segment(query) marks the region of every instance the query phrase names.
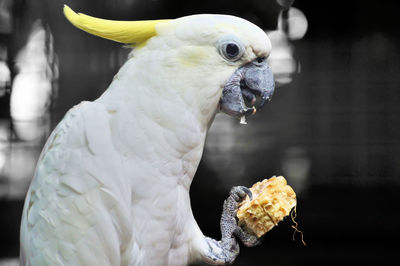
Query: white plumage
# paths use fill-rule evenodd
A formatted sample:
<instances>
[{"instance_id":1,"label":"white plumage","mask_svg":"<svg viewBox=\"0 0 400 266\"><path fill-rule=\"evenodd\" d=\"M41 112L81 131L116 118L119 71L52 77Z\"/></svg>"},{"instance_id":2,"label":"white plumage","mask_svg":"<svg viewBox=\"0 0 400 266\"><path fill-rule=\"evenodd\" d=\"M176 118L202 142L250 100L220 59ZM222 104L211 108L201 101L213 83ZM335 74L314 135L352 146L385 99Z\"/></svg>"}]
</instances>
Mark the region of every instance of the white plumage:
<instances>
[{"instance_id":1,"label":"white plumage","mask_svg":"<svg viewBox=\"0 0 400 266\"><path fill-rule=\"evenodd\" d=\"M192 261L202 258L209 248L193 216L190 205L189 188L202 155L206 134L216 112L223 85L237 67L259 56L268 56L271 45L263 31L247 21L230 16L212 15L197 15L174 20L157 26L157 35L147 41L146 45L135 50L103 95L95 102L84 102L71 109L50 136L39 160L35 175L25 201L21 229L21 262L26 265L185 265ZM219 55L215 45L219 39L231 35L241 39L247 49L240 62L228 63Z\"/></svg>"}]
</instances>

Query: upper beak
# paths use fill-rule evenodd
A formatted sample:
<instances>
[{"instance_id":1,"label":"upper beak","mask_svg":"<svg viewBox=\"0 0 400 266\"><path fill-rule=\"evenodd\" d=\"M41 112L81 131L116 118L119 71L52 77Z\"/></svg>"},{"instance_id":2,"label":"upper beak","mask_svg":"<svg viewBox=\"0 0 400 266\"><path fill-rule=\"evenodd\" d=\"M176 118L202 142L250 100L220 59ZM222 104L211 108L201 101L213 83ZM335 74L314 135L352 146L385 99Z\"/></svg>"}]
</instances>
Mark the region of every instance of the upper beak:
<instances>
[{"instance_id":1,"label":"upper beak","mask_svg":"<svg viewBox=\"0 0 400 266\"><path fill-rule=\"evenodd\" d=\"M235 117L241 117L250 115L255 113L256 109L255 105L258 96L260 99L258 106L257 104L257 109L261 109L264 105L270 101L274 91L274 80L272 72L265 59L262 62L256 61L251 62L237 69L232 75L224 87L220 101L220 107L221 111ZM244 98L251 106L250 108L246 106Z\"/></svg>"}]
</instances>

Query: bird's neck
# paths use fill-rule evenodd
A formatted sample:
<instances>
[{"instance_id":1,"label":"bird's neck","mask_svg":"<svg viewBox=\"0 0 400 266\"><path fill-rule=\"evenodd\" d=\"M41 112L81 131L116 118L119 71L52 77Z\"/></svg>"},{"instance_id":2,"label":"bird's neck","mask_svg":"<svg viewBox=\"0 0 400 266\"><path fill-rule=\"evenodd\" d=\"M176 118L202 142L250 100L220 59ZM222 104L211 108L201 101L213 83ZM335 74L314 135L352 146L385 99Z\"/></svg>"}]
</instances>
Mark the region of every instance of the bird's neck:
<instances>
[{"instance_id":1,"label":"bird's neck","mask_svg":"<svg viewBox=\"0 0 400 266\"><path fill-rule=\"evenodd\" d=\"M159 76L150 77L145 69L138 69L135 65L125 64L116 76L109 88L97 101L107 106L112 116L112 127L116 135L116 147L128 158L140 159L144 162L150 162L152 168L155 172L151 174L160 178L169 178L181 184L188 190L201 158L207 131L216 113L219 96L209 97L208 102L203 99L196 99L194 94L180 95L173 86L179 86L179 82L171 80L170 84L165 80L160 83L153 79L163 78Z\"/></svg>"}]
</instances>

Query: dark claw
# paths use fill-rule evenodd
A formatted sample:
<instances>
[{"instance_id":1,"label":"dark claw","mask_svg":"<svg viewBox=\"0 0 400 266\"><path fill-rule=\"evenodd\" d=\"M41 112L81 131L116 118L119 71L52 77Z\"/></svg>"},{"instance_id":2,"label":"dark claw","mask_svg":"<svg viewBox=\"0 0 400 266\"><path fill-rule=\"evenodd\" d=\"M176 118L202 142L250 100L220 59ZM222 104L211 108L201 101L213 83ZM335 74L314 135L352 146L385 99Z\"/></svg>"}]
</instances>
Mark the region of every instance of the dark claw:
<instances>
[{"instance_id":1,"label":"dark claw","mask_svg":"<svg viewBox=\"0 0 400 266\"><path fill-rule=\"evenodd\" d=\"M232 188L230 192L231 196L237 202L238 202L242 201L245 196L248 195L251 201L252 199L252 192L247 187L243 186L236 186Z\"/></svg>"},{"instance_id":2,"label":"dark claw","mask_svg":"<svg viewBox=\"0 0 400 266\"><path fill-rule=\"evenodd\" d=\"M242 199L246 196L246 192L244 190L242 186L237 186L239 187L235 187L232 191L233 193L231 194L236 195L238 196L238 197Z\"/></svg>"},{"instance_id":3,"label":"dark claw","mask_svg":"<svg viewBox=\"0 0 400 266\"><path fill-rule=\"evenodd\" d=\"M233 199L237 202L240 202L242 199L239 195L235 194L232 194Z\"/></svg>"},{"instance_id":4,"label":"dark claw","mask_svg":"<svg viewBox=\"0 0 400 266\"><path fill-rule=\"evenodd\" d=\"M251 190L246 187L242 186L239 187L249 196L250 202L253 198Z\"/></svg>"}]
</instances>

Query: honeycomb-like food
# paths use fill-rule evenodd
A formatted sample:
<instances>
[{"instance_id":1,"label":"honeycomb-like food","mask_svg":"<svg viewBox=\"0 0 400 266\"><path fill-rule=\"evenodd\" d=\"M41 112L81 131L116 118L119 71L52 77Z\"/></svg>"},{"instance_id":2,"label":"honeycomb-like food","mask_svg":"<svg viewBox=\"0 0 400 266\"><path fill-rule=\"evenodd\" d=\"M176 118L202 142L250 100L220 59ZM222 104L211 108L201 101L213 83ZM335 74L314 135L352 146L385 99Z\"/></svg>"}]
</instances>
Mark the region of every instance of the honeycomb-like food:
<instances>
[{"instance_id":1,"label":"honeycomb-like food","mask_svg":"<svg viewBox=\"0 0 400 266\"><path fill-rule=\"evenodd\" d=\"M260 237L273 228L279 222L289 215L293 207L296 207L296 195L292 188L287 183L283 176L275 177L275 176L268 179L266 179L253 185L250 189L253 195L253 199L250 201L249 197L247 196L240 205L237 214L239 221L239 225L249 232L256 235L258 237Z\"/></svg>"}]
</instances>

